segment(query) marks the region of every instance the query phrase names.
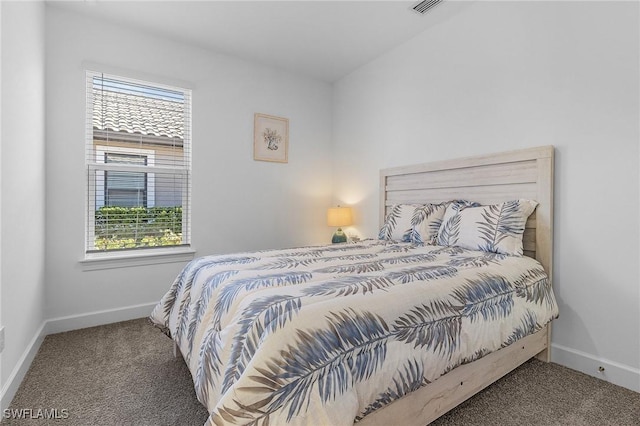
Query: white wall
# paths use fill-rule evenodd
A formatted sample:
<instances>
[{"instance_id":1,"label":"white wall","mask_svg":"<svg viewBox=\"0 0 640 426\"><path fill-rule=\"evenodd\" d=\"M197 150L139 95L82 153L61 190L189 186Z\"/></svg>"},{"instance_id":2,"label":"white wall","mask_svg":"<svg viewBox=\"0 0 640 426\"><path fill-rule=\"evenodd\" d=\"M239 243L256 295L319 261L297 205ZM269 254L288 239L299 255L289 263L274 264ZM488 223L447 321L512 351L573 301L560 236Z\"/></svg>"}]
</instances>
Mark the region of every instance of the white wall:
<instances>
[{"instance_id":1,"label":"white wall","mask_svg":"<svg viewBox=\"0 0 640 426\"><path fill-rule=\"evenodd\" d=\"M45 174L44 57L44 4L32 2L27 3L3 2L1 17L1 76L2 92L1 103L2 125L1 130L2 152L0 177L2 200L0 216L1 222L0 273L1 311L0 324L5 326L6 341L1 363L2 409L9 402L5 396L13 393L25 370L20 370L23 358L29 357L29 349L34 343L34 338L43 322L44 285L45 199Z\"/></svg>"},{"instance_id":2,"label":"white wall","mask_svg":"<svg viewBox=\"0 0 640 426\"><path fill-rule=\"evenodd\" d=\"M0 2L0 190L2 183L2 106L2 63L2 30L1 26L2 20L2 2ZM3 325L2 320L2 233L0 232L0 327ZM2 403L3 395L2 389L4 388L4 382L2 378L2 367L3 361L2 350L0 353L0 408L4 408ZM2 226L2 191L0 191L0 231Z\"/></svg>"},{"instance_id":3,"label":"white wall","mask_svg":"<svg viewBox=\"0 0 640 426\"><path fill-rule=\"evenodd\" d=\"M48 5L46 22L47 166L47 220L46 225L47 319L158 301L181 268L181 263L84 272L78 263L84 256L85 170L84 166L85 120L85 64L90 63L105 64L104 71L131 77L189 87L193 89L193 142L192 243L198 255L326 242L332 233L325 223L325 212L331 201L331 85L324 83L121 27L98 22ZM289 164L253 161L253 115L256 111L290 118Z\"/></svg>"},{"instance_id":4,"label":"white wall","mask_svg":"<svg viewBox=\"0 0 640 426\"><path fill-rule=\"evenodd\" d=\"M553 325L554 360L596 375L598 365L607 366L603 377L640 391L640 322L638 261L639 257L639 151L639 6L637 2L474 2L459 8L456 14L334 84L334 191L341 202L357 203L359 232L374 236L378 225L378 172L380 168L549 144L556 145L555 240L554 283L560 306L560 317ZM439 20L451 5L444 3L433 10L427 19Z\"/></svg>"}]
</instances>

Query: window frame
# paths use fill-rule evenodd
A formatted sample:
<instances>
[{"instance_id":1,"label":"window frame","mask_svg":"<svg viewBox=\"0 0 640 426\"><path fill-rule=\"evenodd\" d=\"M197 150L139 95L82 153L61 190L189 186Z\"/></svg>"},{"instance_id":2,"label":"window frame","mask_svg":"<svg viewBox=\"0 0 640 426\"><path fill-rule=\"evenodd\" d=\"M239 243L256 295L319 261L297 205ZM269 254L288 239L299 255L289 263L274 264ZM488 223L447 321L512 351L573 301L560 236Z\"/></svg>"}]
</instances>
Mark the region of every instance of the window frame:
<instances>
[{"instance_id":1,"label":"window frame","mask_svg":"<svg viewBox=\"0 0 640 426\"><path fill-rule=\"evenodd\" d=\"M192 166L191 145L192 97L191 90L154 82L134 79L125 76L87 70L85 74L86 94L85 116L86 123L85 150L91 149L95 150L95 157L92 162L85 153L85 201L84 256L80 261L84 270L91 270L162 263L181 262L192 259L195 251L191 246L191 186ZM95 77L113 79L134 84L141 84L151 87L181 92L185 98L185 127L183 140L183 167L158 166L155 161L156 150L129 147L107 146L95 138L92 122L94 103L94 93L90 88ZM182 243L178 245L154 247L143 247L120 250L95 250L95 214L97 207L97 198L101 193L103 206L106 200L106 181L104 172L111 171L142 172L146 173L147 197L147 207L155 207L155 171L169 172L183 177L182 200L183 217L182 222ZM106 153L141 155L147 156L147 165L134 165L104 162ZM101 184L98 185L98 173L102 173Z\"/></svg>"}]
</instances>

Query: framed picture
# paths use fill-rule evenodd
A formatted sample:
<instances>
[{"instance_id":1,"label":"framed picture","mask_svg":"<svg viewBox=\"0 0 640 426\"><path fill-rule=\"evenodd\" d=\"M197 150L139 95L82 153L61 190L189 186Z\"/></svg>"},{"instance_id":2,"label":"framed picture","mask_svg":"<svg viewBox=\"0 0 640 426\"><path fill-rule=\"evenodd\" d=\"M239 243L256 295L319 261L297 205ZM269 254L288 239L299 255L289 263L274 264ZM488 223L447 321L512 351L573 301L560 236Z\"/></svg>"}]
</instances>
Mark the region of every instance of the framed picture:
<instances>
[{"instance_id":1,"label":"framed picture","mask_svg":"<svg viewBox=\"0 0 640 426\"><path fill-rule=\"evenodd\" d=\"M254 117L254 160L263 161L288 163L288 143L289 135L288 130L289 124L289 120L285 118L256 113Z\"/></svg>"}]
</instances>

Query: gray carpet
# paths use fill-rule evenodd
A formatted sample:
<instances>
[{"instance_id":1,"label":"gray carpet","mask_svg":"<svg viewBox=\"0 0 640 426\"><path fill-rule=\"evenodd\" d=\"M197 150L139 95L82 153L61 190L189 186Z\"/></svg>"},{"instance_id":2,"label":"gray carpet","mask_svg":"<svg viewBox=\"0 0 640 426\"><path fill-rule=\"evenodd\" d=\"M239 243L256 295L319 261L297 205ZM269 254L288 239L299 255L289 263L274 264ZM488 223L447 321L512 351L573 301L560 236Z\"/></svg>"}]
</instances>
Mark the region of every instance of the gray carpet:
<instances>
[{"instance_id":1,"label":"gray carpet","mask_svg":"<svg viewBox=\"0 0 640 426\"><path fill-rule=\"evenodd\" d=\"M190 374L182 359L173 357L171 341L148 323L146 318L47 336L11 405L15 409L47 409L68 410L68 418L56 420L26 420L4 419L2 425L43 425L50 424L77 425L201 425L207 420L207 410L196 401ZM640 425L640 394L625 389L560 366L532 360L433 423L438 426L459 425L622 425Z\"/></svg>"}]
</instances>

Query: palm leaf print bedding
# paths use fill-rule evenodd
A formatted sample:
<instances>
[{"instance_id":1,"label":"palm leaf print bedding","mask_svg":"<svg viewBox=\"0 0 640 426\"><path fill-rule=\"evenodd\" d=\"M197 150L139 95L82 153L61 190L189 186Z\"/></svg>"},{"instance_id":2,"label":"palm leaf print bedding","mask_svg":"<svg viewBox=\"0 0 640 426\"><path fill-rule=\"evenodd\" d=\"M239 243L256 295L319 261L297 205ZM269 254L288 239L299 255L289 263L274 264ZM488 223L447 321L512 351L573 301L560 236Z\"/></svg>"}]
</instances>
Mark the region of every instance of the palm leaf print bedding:
<instances>
[{"instance_id":1,"label":"palm leaf print bedding","mask_svg":"<svg viewBox=\"0 0 640 426\"><path fill-rule=\"evenodd\" d=\"M451 247L429 246L373 240L358 243L203 257L188 263L151 314L151 321L176 341L190 369L198 398L211 412L207 424L350 425L375 410L431 382L461 364L468 363L541 329L559 313L547 275L540 264L532 259Z\"/></svg>"}]
</instances>

